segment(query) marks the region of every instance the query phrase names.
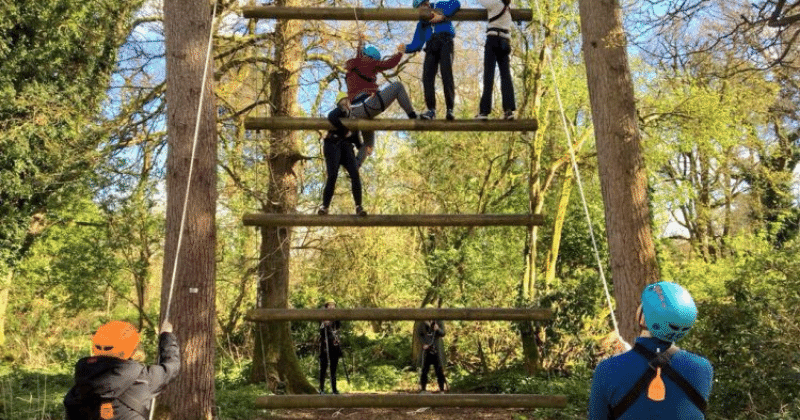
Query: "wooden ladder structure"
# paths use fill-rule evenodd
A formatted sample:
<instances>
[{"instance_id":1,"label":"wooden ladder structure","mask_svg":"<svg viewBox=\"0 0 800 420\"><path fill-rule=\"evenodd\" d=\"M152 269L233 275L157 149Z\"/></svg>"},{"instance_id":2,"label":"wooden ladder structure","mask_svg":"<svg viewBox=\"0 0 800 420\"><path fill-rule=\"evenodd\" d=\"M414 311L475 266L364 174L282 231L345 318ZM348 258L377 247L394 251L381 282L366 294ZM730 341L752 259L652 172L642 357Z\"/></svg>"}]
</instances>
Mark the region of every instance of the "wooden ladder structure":
<instances>
[{"instance_id":1,"label":"wooden ladder structure","mask_svg":"<svg viewBox=\"0 0 800 420\"><path fill-rule=\"evenodd\" d=\"M256 407L271 409L328 408L391 408L416 407L507 408L565 408L568 400L562 395L515 394L511 395L483 394L349 394L345 395L272 395L260 397L256 400ZM543 321L552 318L550 309L534 308L392 308L304 309L261 308L249 311L244 319L252 322L346 320L409 320L413 321L434 319L447 320L497 321ZM263 214L265 213L244 214L243 223L249 226L272 227L313 226L390 227L445 226L467 227L486 226L526 226L543 225L543 215L527 214L463 214L371 215L364 217L347 215ZM415 21L430 18L432 11L407 8L366 8L243 6L243 17L257 19ZM492 120L486 121L464 120L448 121L444 120L358 119L341 120L350 130L385 131L389 130L412 131L536 131L537 120ZM278 117L261 118L249 117L245 119L245 129L252 130L326 130L334 128L326 119ZM449 20L458 21L487 21L487 11L483 9L461 9ZM512 19L516 21L532 21L532 11L528 9L511 9Z\"/></svg>"}]
</instances>

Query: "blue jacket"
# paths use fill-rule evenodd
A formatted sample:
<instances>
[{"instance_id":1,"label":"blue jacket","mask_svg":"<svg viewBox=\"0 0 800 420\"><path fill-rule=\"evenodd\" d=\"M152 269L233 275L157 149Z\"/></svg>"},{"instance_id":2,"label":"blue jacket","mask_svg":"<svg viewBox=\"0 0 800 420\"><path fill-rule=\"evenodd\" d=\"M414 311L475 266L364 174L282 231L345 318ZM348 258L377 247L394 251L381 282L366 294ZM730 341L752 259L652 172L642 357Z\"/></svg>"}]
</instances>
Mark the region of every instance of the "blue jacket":
<instances>
[{"instance_id":1,"label":"blue jacket","mask_svg":"<svg viewBox=\"0 0 800 420\"><path fill-rule=\"evenodd\" d=\"M610 416L610 408L619 402L648 368L647 360L633 350L610 358L600 363L594 372L589 407L589 420L609 420ZM702 420L704 416L679 387L669 378L662 374L666 389L665 400L658 402L648 399L645 390L636 401L619 419L625 420L641 419L660 420ZM708 360L696 354L680 349L670 360L670 365L682 375L700 394L707 401L711 391L713 372L712 366ZM671 344L655 338L638 337L636 341L655 353L658 347L664 352Z\"/></svg>"},{"instance_id":2,"label":"blue jacket","mask_svg":"<svg viewBox=\"0 0 800 420\"><path fill-rule=\"evenodd\" d=\"M405 53L413 53L421 50L425 44L434 34L441 33L449 33L455 37L455 31L452 22L448 19L443 21L435 24L422 21L418 22L413 38L411 43L406 45ZM431 9L438 9L442 11L445 17L450 17L460 9L461 5L459 0L443 0L431 4Z\"/></svg>"}]
</instances>

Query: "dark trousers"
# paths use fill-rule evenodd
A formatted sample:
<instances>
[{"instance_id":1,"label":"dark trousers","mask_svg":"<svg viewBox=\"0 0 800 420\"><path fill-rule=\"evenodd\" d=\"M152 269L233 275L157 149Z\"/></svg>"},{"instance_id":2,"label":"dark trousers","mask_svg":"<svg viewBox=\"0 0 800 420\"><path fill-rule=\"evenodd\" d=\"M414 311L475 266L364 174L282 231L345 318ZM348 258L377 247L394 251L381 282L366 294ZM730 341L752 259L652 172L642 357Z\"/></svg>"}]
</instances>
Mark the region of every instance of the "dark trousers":
<instances>
[{"instance_id":1,"label":"dark trousers","mask_svg":"<svg viewBox=\"0 0 800 420\"><path fill-rule=\"evenodd\" d=\"M442 365L441 365L438 354L424 351L420 382L421 388L424 391L427 385L430 366L433 364L438 384L440 390L444 390L445 378Z\"/></svg>"},{"instance_id":2,"label":"dark trousers","mask_svg":"<svg viewBox=\"0 0 800 420\"><path fill-rule=\"evenodd\" d=\"M499 67L502 102L504 111L512 111L516 110L513 85L510 70L510 54L511 50L509 40L503 37L494 35L488 35L486 40L484 52L483 85L483 91L480 102L479 113L487 115L491 112L492 104L492 95L495 71L495 66Z\"/></svg>"},{"instance_id":3,"label":"dark trousers","mask_svg":"<svg viewBox=\"0 0 800 420\"><path fill-rule=\"evenodd\" d=\"M436 110L435 83L435 77L438 68L440 70L444 92L445 106L449 109L453 109L455 92L452 67L453 63L453 35L449 33L436 33L426 43L422 78L425 102L428 109Z\"/></svg>"},{"instance_id":4,"label":"dark trousers","mask_svg":"<svg viewBox=\"0 0 800 420\"><path fill-rule=\"evenodd\" d=\"M322 351L320 352L319 361L320 365L319 382L319 390L323 392L324 388L326 372L330 366L330 379L332 392L337 392L336 375L339 360L342 352L332 349L329 357L328 352ZM330 358L330 364L328 363Z\"/></svg>"},{"instance_id":5,"label":"dark trousers","mask_svg":"<svg viewBox=\"0 0 800 420\"><path fill-rule=\"evenodd\" d=\"M323 153L326 161L327 177L323 193L323 206L328 208L334 195L336 180L337 180L340 166L344 166L350 176L352 192L356 207L362 205L362 188L358 169L352 143L342 140L337 140L326 138L323 145Z\"/></svg>"}]
</instances>

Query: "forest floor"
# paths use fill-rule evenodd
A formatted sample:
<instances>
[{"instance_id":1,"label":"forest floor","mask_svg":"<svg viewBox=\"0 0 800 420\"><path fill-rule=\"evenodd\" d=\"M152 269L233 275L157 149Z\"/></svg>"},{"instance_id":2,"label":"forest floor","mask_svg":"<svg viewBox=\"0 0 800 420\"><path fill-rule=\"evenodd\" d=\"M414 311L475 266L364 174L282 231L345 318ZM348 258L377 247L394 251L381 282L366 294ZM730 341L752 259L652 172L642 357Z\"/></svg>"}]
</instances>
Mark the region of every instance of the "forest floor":
<instances>
[{"instance_id":1,"label":"forest floor","mask_svg":"<svg viewBox=\"0 0 800 420\"><path fill-rule=\"evenodd\" d=\"M357 420L479 420L515 420L540 419L544 420L548 417L537 416L529 410L509 409L445 408L438 407L415 409L411 408L373 409L314 409L276 410L273 415L258 420L315 420L320 419Z\"/></svg>"}]
</instances>

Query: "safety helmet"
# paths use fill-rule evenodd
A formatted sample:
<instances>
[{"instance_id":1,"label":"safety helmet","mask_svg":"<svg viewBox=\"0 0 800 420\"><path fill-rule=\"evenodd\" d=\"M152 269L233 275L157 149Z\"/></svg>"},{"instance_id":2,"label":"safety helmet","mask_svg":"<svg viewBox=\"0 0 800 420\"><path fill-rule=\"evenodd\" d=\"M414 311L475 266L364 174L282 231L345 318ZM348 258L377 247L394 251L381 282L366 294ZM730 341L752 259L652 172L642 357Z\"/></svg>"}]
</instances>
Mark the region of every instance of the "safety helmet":
<instances>
[{"instance_id":1,"label":"safety helmet","mask_svg":"<svg viewBox=\"0 0 800 420\"><path fill-rule=\"evenodd\" d=\"M330 298L326 300L325 301L323 306L327 308L331 304L336 304L336 301L334 299Z\"/></svg>"},{"instance_id":2,"label":"safety helmet","mask_svg":"<svg viewBox=\"0 0 800 420\"><path fill-rule=\"evenodd\" d=\"M375 46L369 45L363 48L362 52L363 54L372 58L376 60L380 60L381 56L380 52Z\"/></svg>"},{"instance_id":3,"label":"safety helmet","mask_svg":"<svg viewBox=\"0 0 800 420\"><path fill-rule=\"evenodd\" d=\"M349 98L347 92L339 92L336 97L335 104L338 106L341 100Z\"/></svg>"},{"instance_id":4,"label":"safety helmet","mask_svg":"<svg viewBox=\"0 0 800 420\"><path fill-rule=\"evenodd\" d=\"M132 357L140 339L139 333L133 325L127 322L121 321L111 321L101 326L92 337L92 354L95 356L109 356L119 358L125 360Z\"/></svg>"},{"instance_id":5,"label":"safety helmet","mask_svg":"<svg viewBox=\"0 0 800 420\"><path fill-rule=\"evenodd\" d=\"M660 282L646 286L641 296L642 306L642 311L647 328L654 337L665 341L674 342L680 340L694 325L697 315L697 308L689 292L678 284L670 282Z\"/></svg>"},{"instance_id":6,"label":"safety helmet","mask_svg":"<svg viewBox=\"0 0 800 420\"><path fill-rule=\"evenodd\" d=\"M418 7L422 4L430 0L413 0L413 8L417 8Z\"/></svg>"}]
</instances>

